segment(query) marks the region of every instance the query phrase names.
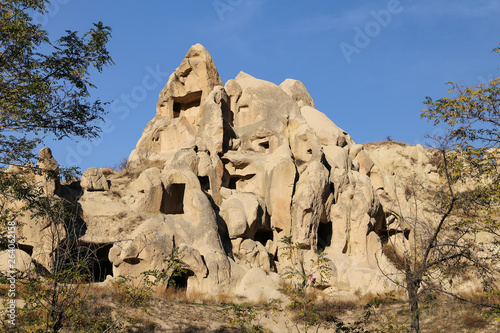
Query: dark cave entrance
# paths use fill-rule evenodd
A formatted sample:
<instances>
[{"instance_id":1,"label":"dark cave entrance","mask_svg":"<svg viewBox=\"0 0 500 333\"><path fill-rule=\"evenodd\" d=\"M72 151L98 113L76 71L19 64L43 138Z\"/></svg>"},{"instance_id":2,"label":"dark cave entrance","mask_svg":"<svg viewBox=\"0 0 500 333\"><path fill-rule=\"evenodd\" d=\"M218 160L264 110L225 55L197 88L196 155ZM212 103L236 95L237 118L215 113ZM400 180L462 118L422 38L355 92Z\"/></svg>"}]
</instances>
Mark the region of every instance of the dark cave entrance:
<instances>
[{"instance_id":1,"label":"dark cave entrance","mask_svg":"<svg viewBox=\"0 0 500 333\"><path fill-rule=\"evenodd\" d=\"M87 282L103 282L108 275L113 276L113 266L109 259L109 252L113 245L110 243L81 243L77 241L63 241L58 247L56 251L56 265L58 271L62 272L66 271L71 272L82 278Z\"/></svg>"},{"instance_id":2,"label":"dark cave entrance","mask_svg":"<svg viewBox=\"0 0 500 333\"><path fill-rule=\"evenodd\" d=\"M238 190L242 190L242 187L244 187L246 181L250 180L251 179L256 175L254 174L250 174L246 175L231 175L229 181L228 187L229 189Z\"/></svg>"},{"instance_id":3,"label":"dark cave entrance","mask_svg":"<svg viewBox=\"0 0 500 333\"><path fill-rule=\"evenodd\" d=\"M92 263L91 271L93 272L94 282L101 282L105 281L105 280L108 275L113 276L113 266L109 259L109 252L113 244L100 244L95 251L95 259Z\"/></svg>"},{"instance_id":4,"label":"dark cave entrance","mask_svg":"<svg viewBox=\"0 0 500 333\"><path fill-rule=\"evenodd\" d=\"M271 230L266 230L260 229L255 233L254 240L259 242L265 247L268 240L273 240L273 231Z\"/></svg>"},{"instance_id":5,"label":"dark cave entrance","mask_svg":"<svg viewBox=\"0 0 500 333\"><path fill-rule=\"evenodd\" d=\"M260 143L258 140L258 143L256 147L255 147L257 151L267 153L269 153L270 149L270 139L268 138L266 138L261 140L260 139Z\"/></svg>"},{"instance_id":6,"label":"dark cave entrance","mask_svg":"<svg viewBox=\"0 0 500 333\"><path fill-rule=\"evenodd\" d=\"M202 190L206 192L208 192L210 189L210 180L208 176L198 176L198 177L200 184Z\"/></svg>"},{"instance_id":7,"label":"dark cave entrance","mask_svg":"<svg viewBox=\"0 0 500 333\"><path fill-rule=\"evenodd\" d=\"M196 92L190 93L185 96L179 97L174 97L173 104L173 118L179 118L182 112L195 107L200 107L201 103L201 101L202 91L200 91Z\"/></svg>"},{"instance_id":8,"label":"dark cave entrance","mask_svg":"<svg viewBox=\"0 0 500 333\"><path fill-rule=\"evenodd\" d=\"M162 198L162 202L161 206L160 211L165 214L184 214L183 208L183 204L185 191L185 184L174 184L169 185L164 189Z\"/></svg>"},{"instance_id":9,"label":"dark cave entrance","mask_svg":"<svg viewBox=\"0 0 500 333\"><path fill-rule=\"evenodd\" d=\"M32 246L18 243L18 248L23 251L30 255L31 257L33 253L33 249L34 247Z\"/></svg>"},{"instance_id":10,"label":"dark cave entrance","mask_svg":"<svg viewBox=\"0 0 500 333\"><path fill-rule=\"evenodd\" d=\"M231 189L236 190L236 184L240 179L239 177L231 176L229 180L228 188Z\"/></svg>"},{"instance_id":11,"label":"dark cave entrance","mask_svg":"<svg viewBox=\"0 0 500 333\"><path fill-rule=\"evenodd\" d=\"M323 250L327 247L331 246L332 230L332 221L325 223L320 223L318 227L318 250L322 251Z\"/></svg>"},{"instance_id":12,"label":"dark cave entrance","mask_svg":"<svg viewBox=\"0 0 500 333\"><path fill-rule=\"evenodd\" d=\"M169 279L168 283L168 287L178 289L187 289L188 279L190 276L194 276L194 272L190 270L185 270L183 271L175 271L171 276Z\"/></svg>"}]
</instances>

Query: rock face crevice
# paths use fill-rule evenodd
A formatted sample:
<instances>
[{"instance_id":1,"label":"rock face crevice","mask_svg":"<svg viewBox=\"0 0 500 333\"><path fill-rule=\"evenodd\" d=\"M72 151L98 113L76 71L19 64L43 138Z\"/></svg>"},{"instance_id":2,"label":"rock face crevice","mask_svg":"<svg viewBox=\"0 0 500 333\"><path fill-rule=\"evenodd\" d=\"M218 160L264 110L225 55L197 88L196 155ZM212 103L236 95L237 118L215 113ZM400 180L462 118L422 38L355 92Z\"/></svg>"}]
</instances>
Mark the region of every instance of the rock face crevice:
<instances>
[{"instance_id":1,"label":"rock face crevice","mask_svg":"<svg viewBox=\"0 0 500 333\"><path fill-rule=\"evenodd\" d=\"M385 190L385 177L363 146L355 144L349 135L314 107L314 102L304 85L299 81L287 79L279 86L242 72L223 85L211 56L203 46L197 44L192 47L160 93L155 113L128 159L128 173L105 176L97 169L87 170L82 181L84 192L79 200L88 229L81 241L112 244L108 256L114 275L137 275L144 271L164 268L164 260L174 246L179 247L190 267L188 275L184 277L187 290L213 294L230 292L255 299L277 297L279 274L288 263L280 258L283 245L280 241L284 236L291 236L294 242L299 242L307 257L314 258L321 249L331 260L332 273L328 290L331 294L349 292L374 293L383 291L387 286L377 264L388 262L381 252L382 244L380 237L387 229L387 213L381 203L381 196L391 197Z\"/></svg>"}]
</instances>

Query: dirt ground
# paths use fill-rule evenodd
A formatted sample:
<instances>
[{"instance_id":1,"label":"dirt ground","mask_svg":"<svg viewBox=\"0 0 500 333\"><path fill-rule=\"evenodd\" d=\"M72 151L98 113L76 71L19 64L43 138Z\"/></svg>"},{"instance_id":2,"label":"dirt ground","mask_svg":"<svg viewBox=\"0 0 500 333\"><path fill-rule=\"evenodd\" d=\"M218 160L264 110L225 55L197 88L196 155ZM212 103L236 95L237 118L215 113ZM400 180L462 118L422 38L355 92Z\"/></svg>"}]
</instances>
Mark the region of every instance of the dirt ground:
<instances>
[{"instance_id":1,"label":"dirt ground","mask_svg":"<svg viewBox=\"0 0 500 333\"><path fill-rule=\"evenodd\" d=\"M202 332L213 333L236 332L270 332L275 333L306 332L303 326L295 320L301 315L297 310L291 310L286 303L276 303L264 309L261 304L248 305L228 295L207 299L200 295L188 298L183 290L174 290L155 294L150 300L146 309L129 307L121 319L126 318L124 332L153 333L173 332L178 333ZM404 301L395 297L365 297L356 301L336 300L317 294L314 303L309 305L309 309L313 309L312 314L318 318L318 324L308 328L307 332L350 332L356 333L377 332L409 332L409 321L410 315ZM423 333L467 333L471 332L484 333L500 332L500 313L495 313L486 308L480 308L472 304L459 302L453 299L436 297L421 306L421 328ZM102 290L94 289L97 302L112 312L116 310L123 301L122 295L107 288ZM72 332L70 328L64 332ZM17 306L23 306L20 301Z\"/></svg>"},{"instance_id":2,"label":"dirt ground","mask_svg":"<svg viewBox=\"0 0 500 333\"><path fill-rule=\"evenodd\" d=\"M371 332L409 332L409 314L404 303L399 302L374 306L344 302L325 301L316 305L316 312L320 318L320 324L309 328L307 332L354 332L358 333ZM243 327L236 325L229 328L231 319L224 315L224 307L219 304L190 303L165 300L156 300L149 316L143 316L144 320L134 326L128 327L128 332L174 332L178 333L201 332L219 333L224 332L246 332ZM421 321L422 332L429 333L466 333L470 332L485 333L500 332L500 321L492 315L487 316L485 312L471 304L466 304L451 300L444 301L440 300L422 310ZM289 311L285 311L286 306L280 306L279 310L257 312L252 324L261 327L261 331L254 330L249 332L271 332L276 333L305 332L304 327L300 325L296 326L293 319L294 314Z\"/></svg>"}]
</instances>

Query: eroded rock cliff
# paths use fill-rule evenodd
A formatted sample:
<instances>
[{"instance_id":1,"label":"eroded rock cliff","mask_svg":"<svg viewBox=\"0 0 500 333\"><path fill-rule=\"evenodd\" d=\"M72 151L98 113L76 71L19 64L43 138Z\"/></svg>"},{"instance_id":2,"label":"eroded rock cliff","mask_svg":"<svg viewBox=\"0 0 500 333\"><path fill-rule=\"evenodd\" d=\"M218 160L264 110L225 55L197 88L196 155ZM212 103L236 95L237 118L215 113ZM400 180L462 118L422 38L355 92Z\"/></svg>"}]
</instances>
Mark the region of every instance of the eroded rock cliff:
<instances>
[{"instance_id":1,"label":"eroded rock cliff","mask_svg":"<svg viewBox=\"0 0 500 333\"><path fill-rule=\"evenodd\" d=\"M164 268L164 260L174 246L179 247L189 268L184 280L187 290L213 294L232 293L254 299L277 297L280 274L289 262L281 256L283 245L280 241L284 236L291 236L294 242L299 242L306 258L316 259L319 251L326 251L332 271L327 291L332 294L381 292L391 287L378 267L383 265L385 273L397 273L381 250L389 234L407 237L409 230L394 221L398 216L390 207L399 194L386 187L395 167L380 149L370 151L354 143L350 136L314 107L313 100L302 82L287 79L280 85L258 79L242 72L223 86L212 58L204 47L198 44L192 46L161 92L154 117L146 127L128 161L127 172L105 175L96 168L85 171L80 188L50 183L46 188L53 193L64 191L82 191L78 200L84 229L77 241L100 248L101 266L106 268L97 277L139 274L144 271ZM42 230L35 232L24 229L25 248L31 251L32 259L44 265ZM407 152L424 165L427 152L419 148Z\"/></svg>"}]
</instances>

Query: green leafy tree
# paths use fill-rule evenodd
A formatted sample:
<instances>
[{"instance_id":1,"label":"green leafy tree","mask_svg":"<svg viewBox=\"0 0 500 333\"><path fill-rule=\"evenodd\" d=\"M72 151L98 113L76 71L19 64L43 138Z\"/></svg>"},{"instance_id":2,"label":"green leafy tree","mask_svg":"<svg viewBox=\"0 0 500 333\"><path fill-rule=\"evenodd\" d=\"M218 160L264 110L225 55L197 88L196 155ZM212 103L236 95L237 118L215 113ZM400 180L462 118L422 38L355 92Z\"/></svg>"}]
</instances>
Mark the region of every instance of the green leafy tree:
<instances>
[{"instance_id":1,"label":"green leafy tree","mask_svg":"<svg viewBox=\"0 0 500 333\"><path fill-rule=\"evenodd\" d=\"M45 6L49 3L45 0L7 0L0 3L0 108L2 112L0 119L0 163L7 164L14 162L28 162L32 156L28 154L40 141L40 135L49 133L58 139L69 137L94 138L101 132L95 121L102 120L103 110L102 103L98 100L91 102L89 88L95 87L90 81L90 71L94 69L101 72L103 67L113 63L106 48L111 29L100 22L80 38L76 32L68 31L66 35L55 41L50 40L47 32L38 25L33 24L31 15L35 12L46 14Z\"/></svg>"},{"instance_id":2,"label":"green leafy tree","mask_svg":"<svg viewBox=\"0 0 500 333\"><path fill-rule=\"evenodd\" d=\"M93 331L81 320L91 318L91 308L86 308L88 289L82 288L90 278L88 274L89 253L83 254L75 246L73 234L78 213L67 214L69 206L76 207L73 203L58 197L45 195L34 180L37 174L57 179L61 173L69 177L75 176L75 168L46 171L37 167L33 150L48 139L79 138L93 139L100 134L99 124L105 114L104 105L99 99L93 100L90 95L90 89L95 87L90 80L91 73L100 72L113 62L107 50L111 29L99 22L83 35L68 30L61 38L53 40L41 26L34 23L33 18L35 14L47 15L48 0L5 0L0 3L0 248L7 245L6 226L20 215L27 214L43 222L50 232L50 266L46 272L36 271L24 287L29 292L24 293L26 305L19 314L31 330L39 332L56 332L70 325L82 331ZM21 172L5 172L9 165L16 166ZM102 326L96 325L96 330L103 331Z\"/></svg>"},{"instance_id":3,"label":"green leafy tree","mask_svg":"<svg viewBox=\"0 0 500 333\"><path fill-rule=\"evenodd\" d=\"M485 83L470 87L462 86L449 81L450 87L449 93L453 96L441 98L437 100L427 97L424 103L427 108L423 110L422 117L434 122L434 125L443 124L447 126L448 132L445 139L449 148L446 152L447 164L443 166L445 170L449 175L449 184L454 185L461 185L468 188L457 196L460 196L454 201L455 207L461 214L463 226L468 226L473 233L484 232L489 233L492 237L492 244L496 247L500 246L500 76ZM492 51L500 54L500 46ZM474 186L466 186L473 181Z\"/></svg>"},{"instance_id":4,"label":"green leafy tree","mask_svg":"<svg viewBox=\"0 0 500 333\"><path fill-rule=\"evenodd\" d=\"M33 14L38 13L46 16L48 0L4 0L0 4L0 168L5 168L10 165L17 165L30 169L36 160L32 151L48 137L58 139L79 137L91 139L97 137L100 132L99 124L104 114L103 103L99 100L91 101L89 89L94 87L90 80L91 71L101 72L103 68L113 63L106 47L110 37L111 29L100 22L82 36L72 31L66 31L66 35L54 41L50 39L48 33L38 25L33 23ZM10 177L8 173L0 172L0 204L14 200L36 200L38 194L33 192L33 187L22 177ZM15 217L15 211L2 209L2 223Z\"/></svg>"},{"instance_id":5,"label":"green leafy tree","mask_svg":"<svg viewBox=\"0 0 500 333\"><path fill-rule=\"evenodd\" d=\"M421 116L436 125L443 124L447 126L448 132L446 138L449 148L450 162L447 166L451 174L452 182L465 182L468 178L482 181L475 185L474 192L470 194L470 198L474 200L475 207L481 209L490 217L498 213L498 205L500 197L500 171L499 166L500 150L500 77L479 85L468 87L451 82L449 92L452 96L434 100L428 96L424 102L425 108ZM500 47L492 50L500 54ZM489 228L485 225L491 233L497 228Z\"/></svg>"},{"instance_id":6,"label":"green leafy tree","mask_svg":"<svg viewBox=\"0 0 500 333\"><path fill-rule=\"evenodd\" d=\"M457 204L461 199L462 192L456 191L448 166L450 162L444 146L438 151L434 152L442 156L440 169L443 174L442 186L435 188L414 176L402 180L405 190L404 195L409 207L404 207L396 195L395 209L398 213L398 225L409 227L411 231L408 235L408 242L402 237L392 237L388 229L387 241L383 246L383 252L398 270L398 274L387 274L384 268L382 271L391 281L405 290L409 309L411 332L420 332L421 306L422 299L431 292L438 292L449 293L448 281L454 277L464 272L472 265L485 266L485 262L475 255L475 251L481 251L473 243L469 237L471 233L470 229L456 230L460 220ZM436 203L431 212L423 205L426 200Z\"/></svg>"},{"instance_id":7,"label":"green leafy tree","mask_svg":"<svg viewBox=\"0 0 500 333\"><path fill-rule=\"evenodd\" d=\"M466 87L450 82L451 88L449 92L452 96L434 100L428 96L424 102L425 108L421 116L437 125L443 123L448 127L448 133L443 137L436 137L439 147L436 151L436 164L441 177L441 185L437 188L428 188L416 179L409 181L405 193L413 208L410 213L401 212L400 222L411 226L412 233L410 245L398 251L386 244L385 252L401 273L402 279L392 276L392 280L404 288L407 294L411 318L410 330L415 333L420 332L420 316L425 296L434 293L442 293L464 301L471 301L466 297L452 290L453 279L467 274L477 281L481 281L484 291L491 294L498 293L499 238L500 162L500 77L486 83L471 87ZM425 198L433 201L433 207L426 212L431 213L423 216L419 208ZM485 306L498 310L498 305L493 302L480 302ZM487 242L480 240L479 235L485 233L491 236ZM498 47L494 52L500 52Z\"/></svg>"}]
</instances>

